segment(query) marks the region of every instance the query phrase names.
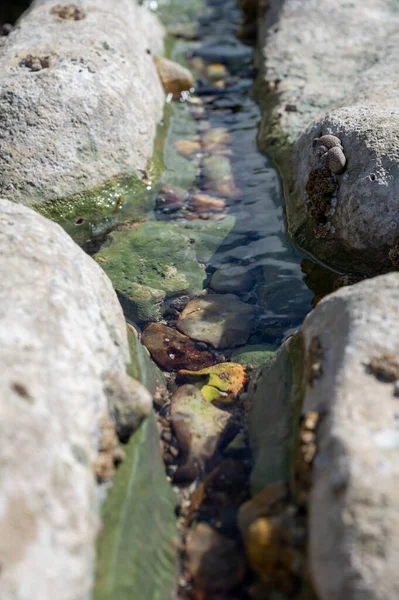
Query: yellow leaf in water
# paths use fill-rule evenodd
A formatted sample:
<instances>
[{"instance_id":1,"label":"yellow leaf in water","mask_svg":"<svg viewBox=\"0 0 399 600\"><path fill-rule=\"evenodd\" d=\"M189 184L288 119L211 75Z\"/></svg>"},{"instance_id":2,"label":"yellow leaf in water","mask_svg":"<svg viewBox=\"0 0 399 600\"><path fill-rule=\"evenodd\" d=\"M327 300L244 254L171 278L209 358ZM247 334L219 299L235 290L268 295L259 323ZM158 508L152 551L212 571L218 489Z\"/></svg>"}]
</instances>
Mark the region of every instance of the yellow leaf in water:
<instances>
[{"instance_id":1,"label":"yellow leaf in water","mask_svg":"<svg viewBox=\"0 0 399 600\"><path fill-rule=\"evenodd\" d=\"M177 374L177 381L184 383L191 383L200 389L205 399L211 402L219 401L231 401L240 391L243 387L246 381L245 368L240 364L228 362L219 364L197 371L180 370Z\"/></svg>"}]
</instances>

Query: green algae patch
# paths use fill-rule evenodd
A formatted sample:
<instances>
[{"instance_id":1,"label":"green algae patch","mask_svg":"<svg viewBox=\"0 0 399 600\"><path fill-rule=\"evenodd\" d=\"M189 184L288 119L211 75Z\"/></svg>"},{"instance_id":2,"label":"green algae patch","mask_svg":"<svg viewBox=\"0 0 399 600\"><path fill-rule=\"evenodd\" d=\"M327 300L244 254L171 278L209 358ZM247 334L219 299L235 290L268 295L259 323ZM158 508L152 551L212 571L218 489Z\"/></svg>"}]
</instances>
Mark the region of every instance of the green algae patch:
<instances>
[{"instance_id":1,"label":"green algae patch","mask_svg":"<svg viewBox=\"0 0 399 600\"><path fill-rule=\"evenodd\" d=\"M249 420L249 433L250 443L254 458L254 465L251 475L251 492L253 496L268 486L279 482L288 484L292 482L297 447L299 414L302 406L304 392L303 377L303 344L300 331L287 340L280 348L271 364L264 366L252 382L249 394L252 404Z\"/></svg>"},{"instance_id":2,"label":"green algae patch","mask_svg":"<svg viewBox=\"0 0 399 600\"><path fill-rule=\"evenodd\" d=\"M165 298L185 293L196 294L200 292L206 276L205 272L197 262L194 249L189 237L180 227L166 223L150 221L133 228L111 233L107 244L95 257L110 278L117 292L132 303L132 312L128 314L134 321L143 322L159 317L161 305Z\"/></svg>"},{"instance_id":3,"label":"green algae patch","mask_svg":"<svg viewBox=\"0 0 399 600\"><path fill-rule=\"evenodd\" d=\"M231 360L240 364L246 367L250 365L256 368L258 367L270 365L276 353L277 347L270 344L257 344L252 345L248 345L240 348L232 354Z\"/></svg>"},{"instance_id":4,"label":"green algae patch","mask_svg":"<svg viewBox=\"0 0 399 600\"><path fill-rule=\"evenodd\" d=\"M136 597L148 600L170 600L176 585L177 569L177 532L175 512L175 495L166 478L160 450L159 436L154 414L151 414L134 434L126 448L126 459L117 471L102 510L103 530L99 536L97 547L96 579L93 600L131 600Z\"/></svg>"},{"instance_id":5,"label":"green algae patch","mask_svg":"<svg viewBox=\"0 0 399 600\"><path fill-rule=\"evenodd\" d=\"M204 269L199 263L212 256L234 224L234 218L227 217L224 221L210 222L197 226L150 221L112 233L108 238L107 242L94 257L110 278L117 292L122 298L129 317L134 321L143 322L160 319L163 301L167 298L185 294L195 296L201 292L206 276Z\"/></svg>"},{"instance_id":6,"label":"green algae patch","mask_svg":"<svg viewBox=\"0 0 399 600\"><path fill-rule=\"evenodd\" d=\"M195 250L198 262L208 263L218 248L234 227L235 223L235 217L230 214L225 217L217 221L210 221L206 222L198 220L188 222L185 226L186 231L195 242Z\"/></svg>"},{"instance_id":7,"label":"green algae patch","mask_svg":"<svg viewBox=\"0 0 399 600\"><path fill-rule=\"evenodd\" d=\"M204 14L206 6L206 0L190 0L190 3L185 0L171 0L167 1L161 0L158 4L158 8L157 13L162 22L165 26L170 25L176 25L176 23L194 23L198 18Z\"/></svg>"},{"instance_id":8,"label":"green algae patch","mask_svg":"<svg viewBox=\"0 0 399 600\"><path fill-rule=\"evenodd\" d=\"M127 332L130 355L131 362L127 365L127 371L128 375L142 383L153 396L159 386L166 389L166 382L160 370L151 359L146 349L128 326Z\"/></svg>"},{"instance_id":9,"label":"green algae patch","mask_svg":"<svg viewBox=\"0 0 399 600\"><path fill-rule=\"evenodd\" d=\"M32 205L37 212L61 225L74 240L78 244L82 246L93 240L102 236L113 227L126 222L133 223L143 220L148 212L153 208L153 202L152 194L145 183L136 175L113 179L104 185L93 190L62 199Z\"/></svg>"}]
</instances>

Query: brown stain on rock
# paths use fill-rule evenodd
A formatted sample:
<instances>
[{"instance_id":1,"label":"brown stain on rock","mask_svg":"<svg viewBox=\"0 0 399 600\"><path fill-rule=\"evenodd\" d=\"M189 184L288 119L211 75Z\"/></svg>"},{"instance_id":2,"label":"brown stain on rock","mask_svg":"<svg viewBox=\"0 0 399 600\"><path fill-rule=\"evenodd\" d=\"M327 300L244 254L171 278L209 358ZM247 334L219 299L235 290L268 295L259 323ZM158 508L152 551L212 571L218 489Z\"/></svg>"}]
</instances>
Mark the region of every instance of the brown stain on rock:
<instances>
[{"instance_id":1,"label":"brown stain on rock","mask_svg":"<svg viewBox=\"0 0 399 600\"><path fill-rule=\"evenodd\" d=\"M331 209L331 199L336 189L337 185L333 175L327 168L315 168L310 173L305 188L308 198L308 211L314 224L314 232L317 237L328 237L329 231L323 227L327 221L326 213ZM321 230L326 231L324 236Z\"/></svg>"},{"instance_id":2,"label":"brown stain on rock","mask_svg":"<svg viewBox=\"0 0 399 600\"><path fill-rule=\"evenodd\" d=\"M371 358L368 367L369 371L380 381L388 383L393 383L399 379L399 357L395 354L388 352Z\"/></svg>"},{"instance_id":3,"label":"brown stain on rock","mask_svg":"<svg viewBox=\"0 0 399 600\"><path fill-rule=\"evenodd\" d=\"M84 19L87 16L83 9L74 4L68 4L66 5L58 5L54 6L51 10L51 14L65 20L74 20L76 21Z\"/></svg>"},{"instance_id":4,"label":"brown stain on rock","mask_svg":"<svg viewBox=\"0 0 399 600\"><path fill-rule=\"evenodd\" d=\"M313 462L317 451L316 436L316 432L319 421L319 412L311 411L302 416L300 424L299 441L299 446L296 459L295 472L295 480L297 496L297 501L300 506L307 507L308 497L312 482L312 472Z\"/></svg>"},{"instance_id":5,"label":"brown stain on rock","mask_svg":"<svg viewBox=\"0 0 399 600\"><path fill-rule=\"evenodd\" d=\"M103 416L100 423L100 434L98 450L98 455L93 467L98 483L109 481L113 478L115 471L115 465L123 461L123 453L120 452L118 446L118 441L114 425L109 420L107 416Z\"/></svg>"},{"instance_id":6,"label":"brown stain on rock","mask_svg":"<svg viewBox=\"0 0 399 600\"><path fill-rule=\"evenodd\" d=\"M7 509L0 523L0 530L2 533L0 537L0 565L2 570L14 564L22 561L30 544L35 538L37 534L37 523L36 516L29 507L23 495L15 495L8 500Z\"/></svg>"},{"instance_id":7,"label":"brown stain on rock","mask_svg":"<svg viewBox=\"0 0 399 600\"><path fill-rule=\"evenodd\" d=\"M306 364L306 368L307 380L310 386L313 387L315 381L319 379L322 375L323 371L324 351L319 337L314 336L311 341L309 347Z\"/></svg>"}]
</instances>

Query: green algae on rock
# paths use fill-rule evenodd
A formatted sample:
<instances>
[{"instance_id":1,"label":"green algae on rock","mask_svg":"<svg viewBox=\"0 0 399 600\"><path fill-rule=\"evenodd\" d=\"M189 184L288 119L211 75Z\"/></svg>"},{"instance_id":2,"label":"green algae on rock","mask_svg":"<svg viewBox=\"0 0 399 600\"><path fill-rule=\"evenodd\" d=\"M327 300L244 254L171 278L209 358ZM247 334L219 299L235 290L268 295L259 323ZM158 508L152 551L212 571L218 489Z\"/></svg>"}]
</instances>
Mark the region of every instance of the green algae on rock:
<instances>
[{"instance_id":1,"label":"green algae on rock","mask_svg":"<svg viewBox=\"0 0 399 600\"><path fill-rule=\"evenodd\" d=\"M68 198L54 200L32 205L37 212L61 225L74 240L77 244L82 245L102 235L116 225L126 222L133 223L143 220L147 212L153 208L153 202L146 185L136 174L122 178L116 178L104 185L88 192L75 195Z\"/></svg>"},{"instance_id":2,"label":"green algae on rock","mask_svg":"<svg viewBox=\"0 0 399 600\"><path fill-rule=\"evenodd\" d=\"M138 226L121 231L114 232L109 236L108 242L95 257L110 278L117 292L132 303L132 311L129 315L134 321L143 322L159 317L162 303L165 298L185 293L197 294L201 291L206 274L197 262L194 249L189 237L180 227L166 223L149 221Z\"/></svg>"},{"instance_id":3,"label":"green algae on rock","mask_svg":"<svg viewBox=\"0 0 399 600\"><path fill-rule=\"evenodd\" d=\"M128 326L127 333L130 355L131 360L127 367L127 374L142 383L152 395L154 395L158 387L164 388L166 387L166 383L161 372L151 359L146 349Z\"/></svg>"},{"instance_id":4,"label":"green algae on rock","mask_svg":"<svg viewBox=\"0 0 399 600\"><path fill-rule=\"evenodd\" d=\"M274 361L262 367L252 380L248 392L248 396L251 406L249 418L249 439L254 458L254 465L251 475L251 488L252 494L258 493L266 486L281 482L287 484L293 481L293 472L297 443L297 433L300 411L302 406L304 390L304 385L301 367L304 357L303 345L301 334L297 333L286 341L277 352Z\"/></svg>"},{"instance_id":5,"label":"green algae on rock","mask_svg":"<svg viewBox=\"0 0 399 600\"><path fill-rule=\"evenodd\" d=\"M160 452L159 437L155 418L152 414L132 437L127 447L126 460L118 469L102 511L104 527L98 538L97 573L93 600L129 600L136 597L148 600L170 600L176 585L177 571L177 534L175 513L175 496L165 477L163 464Z\"/></svg>"},{"instance_id":6,"label":"green algae on rock","mask_svg":"<svg viewBox=\"0 0 399 600\"><path fill-rule=\"evenodd\" d=\"M222 221L203 223L199 226L150 221L110 234L108 240L95 257L110 278L116 290L128 303L129 317L134 321L143 322L160 318L162 302L167 298L183 294L195 295L201 292L207 275L198 262L210 258L234 224L234 219L227 218Z\"/></svg>"},{"instance_id":7,"label":"green algae on rock","mask_svg":"<svg viewBox=\"0 0 399 600\"><path fill-rule=\"evenodd\" d=\"M250 365L254 367L268 366L273 359L276 353L276 347L271 344L255 344L242 347L232 353L231 360L241 364L245 367Z\"/></svg>"}]
</instances>

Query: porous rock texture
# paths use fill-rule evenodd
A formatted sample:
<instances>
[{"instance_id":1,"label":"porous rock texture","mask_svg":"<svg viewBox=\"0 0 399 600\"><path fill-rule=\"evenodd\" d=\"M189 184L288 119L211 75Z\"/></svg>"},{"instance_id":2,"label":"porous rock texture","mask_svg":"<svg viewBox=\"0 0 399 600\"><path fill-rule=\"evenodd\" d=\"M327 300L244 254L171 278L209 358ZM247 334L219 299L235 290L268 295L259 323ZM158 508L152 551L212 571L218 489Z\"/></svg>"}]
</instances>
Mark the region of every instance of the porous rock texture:
<instances>
[{"instance_id":1,"label":"porous rock texture","mask_svg":"<svg viewBox=\"0 0 399 600\"><path fill-rule=\"evenodd\" d=\"M397 3L390 0L369 0L348 2L344 0L305 0L269 0L261 30L262 51L258 57L262 72L259 82L258 96L265 109L259 139L262 147L272 154L282 172L285 185L288 228L297 243L330 265L342 271L375 274L396 266L395 256L399 239L399 134L398 87L399 13ZM341 140L346 161L343 174L332 174L324 169L313 143L314 138L331 133ZM329 184L326 180L327 175L332 177Z\"/></svg>"},{"instance_id":2,"label":"porous rock texture","mask_svg":"<svg viewBox=\"0 0 399 600\"><path fill-rule=\"evenodd\" d=\"M100 422L131 400L133 381L125 374L129 356L124 317L110 282L100 267L78 247L60 227L26 207L1 199L0 204L0 409L0 561L1 565L0 596L3 600L82 600L88 597L93 575L94 543L98 530L97 489L93 469L100 440ZM131 403L126 416L137 424L151 408L151 396L137 381L135 388L136 419Z\"/></svg>"},{"instance_id":3,"label":"porous rock texture","mask_svg":"<svg viewBox=\"0 0 399 600\"><path fill-rule=\"evenodd\" d=\"M316 434L316 453L310 473L309 512L309 562L312 579L318 600L388 600L399 597L399 489L397 483L399 472L398 382L399 374L399 273L390 273L341 289L321 300L305 321L300 331L282 346L271 366L261 369L249 388L249 399L253 405L250 420L250 438L255 457L255 469L251 479L253 494L276 482L293 483L292 475L294 471L293 452L299 415L318 414Z\"/></svg>"},{"instance_id":4,"label":"porous rock texture","mask_svg":"<svg viewBox=\"0 0 399 600\"><path fill-rule=\"evenodd\" d=\"M317 433L317 452L313 468L313 485L310 497L310 566L316 589L321 600L355 599L388 600L399 596L399 575L397 567L399 552L399 489L397 485L399 438L397 399L395 395L395 378L399 377L399 310L399 274L392 273L344 288L322 300L305 321L302 330L306 351L306 377L307 383L303 412L316 411L321 415ZM311 350L318 347L317 357ZM392 375L392 364L397 366ZM379 363L379 371L373 367Z\"/></svg>"},{"instance_id":5,"label":"porous rock texture","mask_svg":"<svg viewBox=\"0 0 399 600\"><path fill-rule=\"evenodd\" d=\"M69 196L89 190L104 183L111 178L145 168L151 153L156 124L162 115L164 93L151 55L162 54L163 29L156 18L135 0L76 0L77 11L71 10L58 0L35 0L9 36L0 39L0 194L9 199L30 205Z\"/></svg>"}]
</instances>

